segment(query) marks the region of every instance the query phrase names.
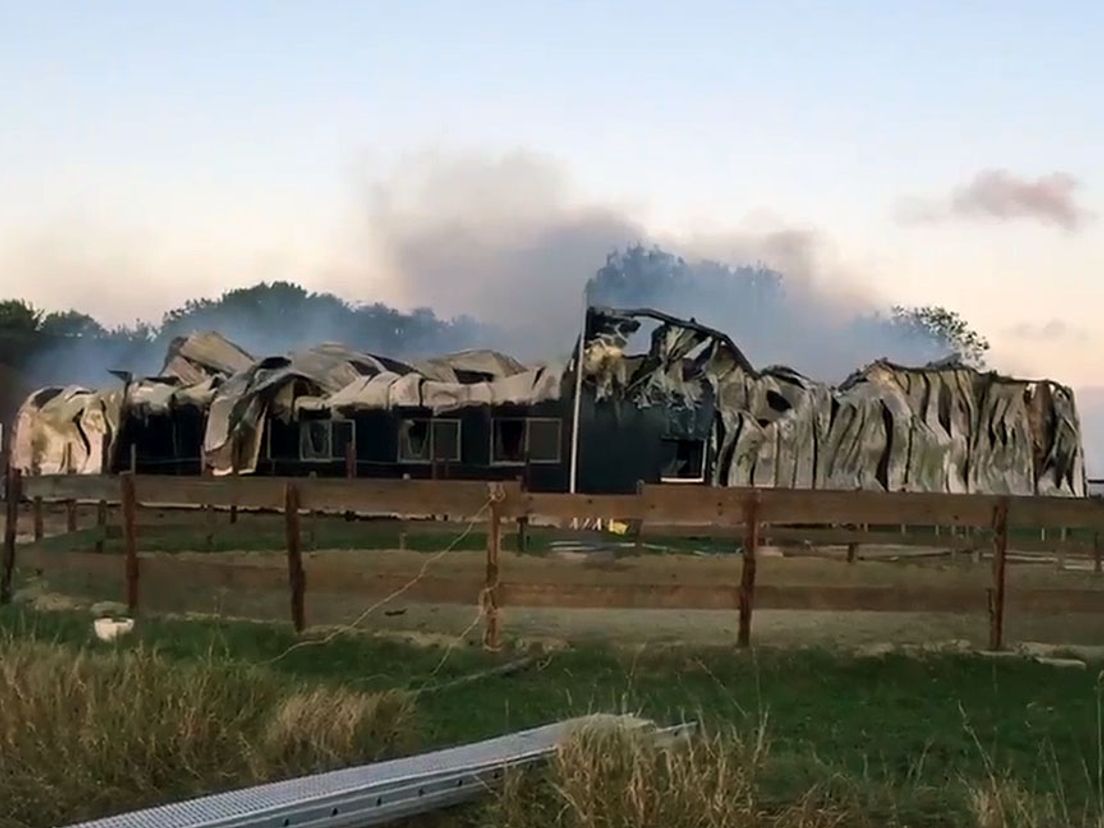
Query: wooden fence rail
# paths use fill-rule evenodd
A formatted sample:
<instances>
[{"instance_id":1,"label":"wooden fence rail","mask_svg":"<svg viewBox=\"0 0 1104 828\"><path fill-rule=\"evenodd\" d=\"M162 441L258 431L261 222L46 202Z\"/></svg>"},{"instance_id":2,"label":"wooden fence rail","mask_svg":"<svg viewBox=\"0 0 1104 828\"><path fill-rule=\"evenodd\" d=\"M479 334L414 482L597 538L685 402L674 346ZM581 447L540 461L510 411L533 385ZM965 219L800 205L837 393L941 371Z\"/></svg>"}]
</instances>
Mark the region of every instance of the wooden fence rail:
<instances>
[{"instance_id":1,"label":"wooden fence rail","mask_svg":"<svg viewBox=\"0 0 1104 828\"><path fill-rule=\"evenodd\" d=\"M518 482L502 482L501 517L592 518L637 520L669 526L720 527L742 525L746 498L754 494L760 498L759 519L764 524L927 526L990 528L997 504L1008 503L1008 528L1059 529L1080 528L1104 532L1104 499L826 490L758 489L644 484L637 495L577 495L524 492ZM293 483L299 488L302 509L315 511L408 514L443 514L470 518L488 504L488 484L484 481L253 477L249 476L189 477L134 475L137 497L142 505L239 507L283 510L286 484ZM121 502L120 477L93 475L24 476L22 497L47 501Z\"/></svg>"},{"instance_id":2,"label":"wooden fence rail","mask_svg":"<svg viewBox=\"0 0 1104 828\"><path fill-rule=\"evenodd\" d=\"M485 621L484 645L493 649L500 645L501 606L688 608L738 609L738 644L749 646L754 608L968 611L988 608L990 647L1003 647L1006 604L1047 610L1104 611L1104 590L1007 590L1007 554L1010 542L1061 554L1092 556L1096 573L1101 569L1100 533L1104 531L1104 503L1098 500L1036 497L731 488L643 485L632 495L573 495L524 492L520 484L473 481L390 480L255 477L93 476L21 476L9 471L7 516L0 582L0 599L10 601L19 498L33 503L35 539L42 537L42 503L65 503L68 529L76 529L76 502L96 503L98 526L104 527L109 502L122 505L127 605L132 613L139 610L141 572L148 566L160 571L174 564L141 557L137 514L139 506L220 508L273 510L284 513L292 619L297 631L306 628L305 596L309 573L301 554L301 513L437 516L483 523L487 526L486 572L477 594ZM520 534L534 519L610 519L634 521L641 532L742 538L742 568L739 585L601 584L537 584L511 581L500 565L502 520L517 520ZM870 587L756 586L757 553L763 540L846 544L851 562L860 544L938 545L945 548L977 550L982 544L992 544L992 584L985 596L971 591ZM416 585L390 584L387 578L349 579L331 589L399 589L446 603L473 601L472 584L438 579L430 573ZM38 549L31 556L38 566L79 565L81 553L45 553ZM896 534L876 527L907 526L952 527L951 536ZM213 563L209 574L231 584L256 575ZM1036 534L1025 540L1010 530L1061 529L1049 543Z\"/></svg>"}]
</instances>

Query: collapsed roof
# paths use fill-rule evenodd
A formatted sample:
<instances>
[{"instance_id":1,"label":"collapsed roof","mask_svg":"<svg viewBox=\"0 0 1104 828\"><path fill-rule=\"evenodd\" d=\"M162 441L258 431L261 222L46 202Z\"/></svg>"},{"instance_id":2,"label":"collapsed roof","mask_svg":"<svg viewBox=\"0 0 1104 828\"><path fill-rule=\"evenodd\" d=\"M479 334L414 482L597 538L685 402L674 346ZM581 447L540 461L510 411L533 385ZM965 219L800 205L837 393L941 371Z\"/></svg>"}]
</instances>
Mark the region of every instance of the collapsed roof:
<instances>
[{"instance_id":1,"label":"collapsed roof","mask_svg":"<svg viewBox=\"0 0 1104 828\"><path fill-rule=\"evenodd\" d=\"M722 332L650 309L624 310L596 308L589 311L583 362L585 388L599 402L663 408L674 422L680 411L711 409L710 480L714 485L1026 494L1081 496L1086 493L1079 423L1071 389L1053 382L1018 380L951 362L910 369L880 359L833 388L782 366L757 371L730 338ZM159 377L131 379L118 391L96 392L77 387L44 389L28 397L17 416L13 461L29 473L96 473L107 467L123 419L167 414L186 406L205 413L204 457L217 475L256 469L266 417L291 419L308 412L348 417L359 411L418 408L440 413L473 406L530 405L560 399L565 365L526 366L493 350L472 350L411 363L328 344L286 355L256 359L217 333L206 332L173 341ZM654 325L648 350L633 354L628 347L645 322Z\"/></svg>"},{"instance_id":2,"label":"collapsed roof","mask_svg":"<svg viewBox=\"0 0 1104 828\"><path fill-rule=\"evenodd\" d=\"M251 355L217 332L204 332L176 338L170 343L161 373L161 377L174 377L186 384L196 384L214 376L228 376L246 369L255 360Z\"/></svg>"},{"instance_id":3,"label":"collapsed roof","mask_svg":"<svg viewBox=\"0 0 1104 828\"><path fill-rule=\"evenodd\" d=\"M16 464L30 473L96 473L105 467L103 445L113 446L121 418L163 415L189 405L207 413L203 449L206 462L215 474L247 473L256 469L266 417L290 419L305 411L328 411L340 416L371 409L428 408L437 414L469 406L504 404L530 405L559 397L563 365L555 364L527 367L509 356L490 350L471 350L443 355L412 364L327 343L283 356L270 356L258 360L216 332L203 332L172 341L160 376L135 379L125 375L124 389L104 395L81 388L48 388L33 395L22 405L17 420ZM78 426L87 416L109 424L96 431L83 434Z\"/></svg>"},{"instance_id":4,"label":"collapsed roof","mask_svg":"<svg viewBox=\"0 0 1104 828\"><path fill-rule=\"evenodd\" d=\"M77 386L43 388L35 392L24 402L17 414L11 445L13 466L28 474L97 474L103 471L119 427L123 394L121 390L97 392Z\"/></svg>"},{"instance_id":5,"label":"collapsed roof","mask_svg":"<svg viewBox=\"0 0 1104 828\"><path fill-rule=\"evenodd\" d=\"M708 403L715 406L712 478L714 485L1084 496L1086 491L1079 423L1071 389L1053 382L1018 380L952 362L911 369L879 359L834 388L781 366L756 371L728 336L707 327L651 310L591 309L584 366L599 398L624 400L639 406L694 407ZM647 319L656 324L647 353L625 353L630 339Z\"/></svg>"}]
</instances>

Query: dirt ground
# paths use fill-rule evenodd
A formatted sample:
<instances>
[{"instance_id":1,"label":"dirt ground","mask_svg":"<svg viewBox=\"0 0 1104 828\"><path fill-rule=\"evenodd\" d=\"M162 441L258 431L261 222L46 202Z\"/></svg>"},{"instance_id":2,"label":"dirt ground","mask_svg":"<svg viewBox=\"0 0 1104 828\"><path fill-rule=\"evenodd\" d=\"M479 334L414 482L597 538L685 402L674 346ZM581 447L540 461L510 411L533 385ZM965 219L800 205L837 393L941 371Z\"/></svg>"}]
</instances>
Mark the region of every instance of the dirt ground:
<instances>
[{"instance_id":1,"label":"dirt ground","mask_svg":"<svg viewBox=\"0 0 1104 828\"><path fill-rule=\"evenodd\" d=\"M858 562L844 563L845 549L761 549L756 586L862 587L961 590L977 597L975 610L964 613L900 611L849 611L756 609L752 626L755 642L783 646L856 646L884 642L919 644L963 640L982 647L989 636L984 596L992 581L990 562L964 553L940 554L940 549L862 546ZM305 552L308 623L338 627L356 622L360 629L428 639L480 641L482 622L477 601L484 582L485 558L482 551L453 551L440 556L414 551L339 549ZM151 552L142 583L142 606L151 611L208 614L263 620L287 620L289 612L285 556L278 552ZM503 634L510 639L550 641L609 640L624 644L663 643L723 644L736 641L737 612L727 609L560 609L505 606L500 610ZM504 582L598 586L661 585L738 589L742 564L740 555L684 554L625 555L615 549L553 552L541 555L501 554L501 577ZM1011 597L1020 589L1070 589L1099 591L1101 612L1018 612L1012 601L1006 619L1006 640L1104 646L1104 578L1093 574L1090 562L1069 560L1062 571L1053 562L1011 563L1007 572ZM82 573L51 570L44 575L24 573L32 593L78 597L83 601L118 600L123 594L123 566L118 555L105 555ZM472 594L470 605L437 603L431 594L403 594L365 614L378 600L350 590L348 582L404 584L421 576ZM179 523L186 512L142 509L142 524ZM65 511L58 505L45 511L46 535L64 533ZM228 563L253 573L246 580L220 577ZM242 514L245 525L270 526L279 517ZM80 506L79 525L94 524L94 506ZM31 530L29 509L21 519L21 529ZM198 524L204 519L198 511L183 520Z\"/></svg>"},{"instance_id":2,"label":"dirt ground","mask_svg":"<svg viewBox=\"0 0 1104 828\"><path fill-rule=\"evenodd\" d=\"M328 550L305 553L308 622L313 625L342 626L356 623L360 629L425 639L480 641L483 621L477 601L484 579L485 559L481 552L452 552L438 557L411 551ZM142 606L164 612L199 613L262 620L287 620L289 613L285 557L271 552L185 553L149 557L174 561L169 574L158 576L152 559L142 586ZM753 624L753 639L761 645L856 647L875 643L920 644L961 640L982 647L988 638L988 621L983 607L968 613L837 611L756 609ZM549 642L607 640L630 646L648 643L722 644L736 641L737 613L731 610L545 609L506 606L501 609L502 634L515 640ZM786 556L768 549L758 564L758 585L921 587L969 590L982 597L992 578L988 562L972 562L969 556L917 557L914 550L867 550L876 559L848 563L832 559ZM621 557L606 552L533 555L502 554L501 577L504 582L601 585L664 584L690 586L739 585L740 556L652 555ZM1104 612L1017 613L1010 607L1006 622L1007 640L1104 646ZM471 590L471 605L438 603L404 594L366 613L379 600L332 587L345 579L384 579L401 585L420 576ZM1060 571L1052 564L1013 564L1009 569L1009 588L1099 590L1104 609L1104 579L1084 571ZM114 556L101 556L104 575L75 580L64 573L50 573L36 586L40 591L116 599L122 594L121 562ZM258 576L248 584L219 585L217 574L225 564L245 565ZM901 553L914 556L894 561Z\"/></svg>"}]
</instances>

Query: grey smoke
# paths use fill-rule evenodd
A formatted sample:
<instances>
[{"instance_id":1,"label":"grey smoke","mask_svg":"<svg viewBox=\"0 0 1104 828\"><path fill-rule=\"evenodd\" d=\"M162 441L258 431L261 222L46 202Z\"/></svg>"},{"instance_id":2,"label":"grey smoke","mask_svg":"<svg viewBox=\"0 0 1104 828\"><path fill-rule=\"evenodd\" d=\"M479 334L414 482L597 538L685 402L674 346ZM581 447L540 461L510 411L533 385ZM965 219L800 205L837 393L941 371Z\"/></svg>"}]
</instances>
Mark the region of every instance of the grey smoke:
<instances>
[{"instance_id":1,"label":"grey smoke","mask_svg":"<svg viewBox=\"0 0 1104 828\"><path fill-rule=\"evenodd\" d=\"M1079 180L1066 172L1053 172L1033 179L1002 169L987 169L979 172L968 182L954 190L946 200L933 202L914 198L906 200L900 207L899 218L907 222L933 222L954 218L1005 221L1024 219L1062 228L1071 232L1078 230L1092 218L1092 213L1079 203L1077 195L1081 185Z\"/></svg>"},{"instance_id":2,"label":"grey smoke","mask_svg":"<svg viewBox=\"0 0 1104 828\"><path fill-rule=\"evenodd\" d=\"M409 159L384 179L373 182L368 189L365 220L368 268L382 266L403 304L430 305L443 316L466 315L491 323L501 330L491 344L530 360L568 350L581 322L584 285L610 251L644 237L643 227L615 207L577 201L561 168L547 158L520 151L496 157L424 155Z\"/></svg>"},{"instance_id":3,"label":"grey smoke","mask_svg":"<svg viewBox=\"0 0 1104 828\"><path fill-rule=\"evenodd\" d=\"M1086 453L1086 467L1090 476L1104 477L1104 386L1079 387L1076 392L1076 399Z\"/></svg>"},{"instance_id":4,"label":"grey smoke","mask_svg":"<svg viewBox=\"0 0 1104 828\"><path fill-rule=\"evenodd\" d=\"M354 261L324 272L300 274L298 280L339 293L308 305L266 305L248 313L204 306L145 339L67 342L40 360L35 379L44 383L73 382L104 386L109 367L145 374L158 371L169 336L203 328L217 328L258 356L325 341L341 341L358 348L403 358L468 347L495 347L528 360L567 355L580 325L584 286L593 278L594 301L657 307L727 331L755 365L788 364L813 377L835 382L880 356L911 365L947 356L927 341L887 322L887 302L870 295L861 278L836 256L830 243L813 228L779 225L721 233L680 236L649 234L631 209L578 197L562 167L541 156L517 151L501 156L419 156L363 186ZM982 209L1010 216L1029 209L1065 227L1083 220L1084 211L1069 199L1068 181L1045 178L1022 187L1005 185L1015 177L981 175L943 207L944 212ZM646 279L638 272L613 293L597 271L625 271L634 256L646 260ZM1020 331L1025 336L1058 337L1061 325L1046 323ZM380 304L352 305L381 300L416 311L398 311ZM1092 395L1083 417L1093 420Z\"/></svg>"},{"instance_id":5,"label":"grey smoke","mask_svg":"<svg viewBox=\"0 0 1104 828\"><path fill-rule=\"evenodd\" d=\"M1063 340L1078 342L1086 341L1088 337L1087 332L1071 325L1062 319L1053 318L1040 323L1022 322L1006 330L1008 334L1017 338L1039 342L1049 342Z\"/></svg>"},{"instance_id":6,"label":"grey smoke","mask_svg":"<svg viewBox=\"0 0 1104 828\"><path fill-rule=\"evenodd\" d=\"M829 244L811 228L782 226L685 237L650 235L628 210L575 198L568 175L554 162L531 153L517 152L498 157L426 155L407 160L392 174L369 185L365 221L366 260L381 264L404 303L429 305L445 316L463 314L494 323L497 330L491 344L527 359L567 353L579 328L584 285L602 265L625 265L625 251L636 246L679 252L652 256L648 268L614 294L595 293L591 300L610 304L652 306L701 321L728 332L756 365L785 363L814 376L836 381L880 356L908 363L922 363L948 355L886 323L882 307L860 288L861 280L836 260ZM608 263L606 257L614 250L621 252Z\"/></svg>"},{"instance_id":7,"label":"grey smoke","mask_svg":"<svg viewBox=\"0 0 1104 828\"><path fill-rule=\"evenodd\" d=\"M289 277L336 292L308 304L269 297L262 308L222 307L201 300L182 318L169 320L149 341L108 342L44 355L39 373L56 381L102 382L108 367L143 373L156 372L169 337L205 328L218 329L254 354L278 353L324 341L340 341L357 348L404 358L477 345L495 347L529 360L567 355L581 324L584 287L613 251L624 253L635 245L678 252L652 261L660 281L630 285L615 297L594 295L594 301L655 306L726 330L756 365L786 364L817 378L837 380L880 356L906 363L923 363L946 355L927 342L887 323L883 315L889 302L874 298L814 228L779 224L720 233L681 236L649 234L631 209L580 197L562 167L544 156L518 151L496 156L424 154L406 159L387 173L364 182L354 252L340 266ZM399 312L378 303L349 308L347 303L375 303L382 298L396 306L423 310ZM748 274L770 271L772 278L756 287Z\"/></svg>"}]
</instances>

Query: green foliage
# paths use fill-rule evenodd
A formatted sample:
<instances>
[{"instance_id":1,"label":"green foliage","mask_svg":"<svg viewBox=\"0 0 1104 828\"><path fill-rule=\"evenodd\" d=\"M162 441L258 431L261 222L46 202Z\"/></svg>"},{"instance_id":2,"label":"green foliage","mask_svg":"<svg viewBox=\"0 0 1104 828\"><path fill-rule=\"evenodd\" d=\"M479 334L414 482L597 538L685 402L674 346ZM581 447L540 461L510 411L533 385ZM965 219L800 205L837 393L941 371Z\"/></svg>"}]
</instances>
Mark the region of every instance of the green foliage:
<instances>
[{"instance_id":1,"label":"green foliage","mask_svg":"<svg viewBox=\"0 0 1104 828\"><path fill-rule=\"evenodd\" d=\"M693 315L707 308L715 312L720 311L729 324L742 334L761 321L764 314L777 312L784 301L784 278L781 274L761 264L734 267L712 260L689 261L659 248L636 244L610 254L605 264L588 283L588 296L593 303L621 307L649 306L677 315Z\"/></svg>"},{"instance_id":2,"label":"green foliage","mask_svg":"<svg viewBox=\"0 0 1104 828\"><path fill-rule=\"evenodd\" d=\"M46 337L101 337L107 335L107 330L97 321L89 315L72 310L61 312L53 312L43 316L38 327L38 333Z\"/></svg>"},{"instance_id":3,"label":"green foliage","mask_svg":"<svg viewBox=\"0 0 1104 828\"><path fill-rule=\"evenodd\" d=\"M20 300L0 300L0 363L17 366L34 347L42 317L42 313L29 304Z\"/></svg>"},{"instance_id":4,"label":"green foliage","mask_svg":"<svg viewBox=\"0 0 1104 828\"><path fill-rule=\"evenodd\" d=\"M836 824L935 826L960 825L1079 825L1083 808L1099 807L1096 791L1099 688L1095 670L1061 670L1023 660L951 655L863 657L817 649L736 651L729 647L632 650L580 646L548 653L521 671L454 685L452 681L518 657L517 651L497 656L461 645L447 650L365 635L341 634L290 649L298 640L288 625L144 616L133 635L118 645L120 652L156 650L173 670L214 661L229 682L261 663L285 685L308 681L359 692L417 691L418 731L427 747L455 744L589 712L632 712L667 724L692 719L723 740L699 743L700 775L691 766L656 765L606 751L584 752L594 741L576 745L578 763L553 771L552 785L575 791L577 808L628 806L626 787L614 791L607 776L590 776L607 803L585 798L587 778L563 776L581 762L598 763L594 773L631 771L638 779L669 787L671 796L724 791L715 760L737 774L749 769L741 763L755 757L754 795L764 810L802 804L815 791L823 804L846 804L866 820ZM12 607L0 609L0 632L55 641L73 649L95 646L86 613L39 613ZM1009 793L1020 788L1038 797L1061 797L1073 816L1069 821L975 822L973 807L985 792ZM513 823L494 813L492 825L575 825L555 791L547 809L519 811ZM67 691L63 685L43 694L42 705L59 704ZM233 704L227 722L249 717ZM186 669L176 695L189 692ZM728 734L752 735L742 746ZM127 734L137 729L133 719L126 719ZM152 698L140 710L158 709ZM704 818L686 824L710 826Z\"/></svg>"},{"instance_id":5,"label":"green foliage","mask_svg":"<svg viewBox=\"0 0 1104 828\"><path fill-rule=\"evenodd\" d=\"M200 794L377 759L410 746L412 708L408 697L398 693L367 694L345 689L302 684L252 665L230 662L210 652L190 661L171 660L142 645L128 649L90 645L77 649L39 639L32 630L31 636L0 633L0 754L4 759L4 772L0 774L0 825L27 826L57 825Z\"/></svg>"},{"instance_id":6,"label":"green foliage","mask_svg":"<svg viewBox=\"0 0 1104 828\"><path fill-rule=\"evenodd\" d=\"M0 300L0 330L13 334L33 334L38 331L42 318L42 312L23 300L12 300Z\"/></svg>"},{"instance_id":7,"label":"green foliage","mask_svg":"<svg viewBox=\"0 0 1104 828\"><path fill-rule=\"evenodd\" d=\"M354 304L330 293L312 292L293 282L275 281L229 290L217 298L192 299L166 313L157 326L141 322L109 329L89 315L73 310L46 313L21 300L0 301L0 362L15 367L31 367L34 381L42 384L101 383L106 368L123 368L139 374L156 372L171 339L202 330L218 330L252 354L265 355L336 341L364 351L402 358L489 344L495 330L466 316L443 320L427 307L404 312L380 303ZM831 350L826 334L808 328L809 319L791 309L782 275L762 265L734 267L711 261L690 262L660 249L637 245L612 253L588 284L591 302L627 307L649 305L683 316L707 315L698 319L730 331L742 345L755 346L777 358L808 359ZM877 356L871 350L884 347L906 361L954 356L969 364L981 367L989 344L956 313L937 306L892 309L891 315L858 318L838 339L862 353L839 355L837 360Z\"/></svg>"},{"instance_id":8,"label":"green foliage","mask_svg":"<svg viewBox=\"0 0 1104 828\"><path fill-rule=\"evenodd\" d=\"M990 346L986 338L973 329L958 313L939 306L930 305L917 307L894 306L891 311L891 325L909 337L927 341L946 354L974 367L984 367L986 354Z\"/></svg>"},{"instance_id":9,"label":"green foliage","mask_svg":"<svg viewBox=\"0 0 1104 828\"><path fill-rule=\"evenodd\" d=\"M320 342L340 342L361 350L397 356L453 350L478 344L485 339L485 328L465 316L443 321L425 307L405 313L380 303L353 305L332 294L311 292L292 282L276 281L228 291L217 298L194 299L166 313L158 326L139 321L109 329L88 315L75 310L45 313L18 299L0 303L0 363L24 369L37 384L100 384L107 369L122 368L141 375L157 372L171 339L204 330L218 330L250 352L262 355L315 346Z\"/></svg>"}]
</instances>

